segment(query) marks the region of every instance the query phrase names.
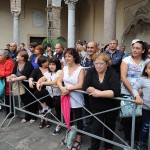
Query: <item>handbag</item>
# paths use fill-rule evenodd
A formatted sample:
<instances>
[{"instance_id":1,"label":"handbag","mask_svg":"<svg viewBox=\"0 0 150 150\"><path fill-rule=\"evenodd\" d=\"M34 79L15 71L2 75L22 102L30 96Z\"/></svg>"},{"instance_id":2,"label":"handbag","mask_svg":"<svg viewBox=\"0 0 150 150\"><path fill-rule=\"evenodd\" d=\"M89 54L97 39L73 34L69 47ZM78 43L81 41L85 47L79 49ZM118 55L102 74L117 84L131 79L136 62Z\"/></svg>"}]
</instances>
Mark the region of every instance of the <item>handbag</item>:
<instances>
[{"instance_id":1,"label":"handbag","mask_svg":"<svg viewBox=\"0 0 150 150\"><path fill-rule=\"evenodd\" d=\"M21 95L25 94L25 90L24 86L23 86L21 81L17 82L14 82L12 86L12 91L14 96Z\"/></svg>"},{"instance_id":2,"label":"handbag","mask_svg":"<svg viewBox=\"0 0 150 150\"><path fill-rule=\"evenodd\" d=\"M72 128L67 132L66 137L67 144L66 142L67 146L67 148L70 150L72 147L76 139L77 133L77 129L76 131L77 127L78 126L74 125L70 127Z\"/></svg>"},{"instance_id":3,"label":"handbag","mask_svg":"<svg viewBox=\"0 0 150 150\"><path fill-rule=\"evenodd\" d=\"M120 104L121 106L120 115L119 113L120 118L125 118L134 116L133 115L133 111L135 103L127 101L122 100ZM141 116L142 114L142 105L136 105L136 109L135 116ZM133 98L130 96L125 96L124 98L128 99L126 100L130 100Z\"/></svg>"},{"instance_id":4,"label":"handbag","mask_svg":"<svg viewBox=\"0 0 150 150\"><path fill-rule=\"evenodd\" d=\"M0 80L0 96L1 98L4 94L5 88L5 80L6 79L2 78Z\"/></svg>"}]
</instances>

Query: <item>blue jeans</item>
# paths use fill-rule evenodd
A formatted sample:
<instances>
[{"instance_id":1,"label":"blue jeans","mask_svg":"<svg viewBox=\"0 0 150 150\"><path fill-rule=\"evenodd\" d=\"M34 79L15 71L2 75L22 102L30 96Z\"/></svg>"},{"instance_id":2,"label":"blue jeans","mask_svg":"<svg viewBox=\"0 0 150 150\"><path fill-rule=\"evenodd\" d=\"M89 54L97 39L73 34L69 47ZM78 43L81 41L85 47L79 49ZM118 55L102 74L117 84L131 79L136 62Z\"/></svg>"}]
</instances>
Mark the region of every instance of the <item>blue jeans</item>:
<instances>
[{"instance_id":1,"label":"blue jeans","mask_svg":"<svg viewBox=\"0 0 150 150\"><path fill-rule=\"evenodd\" d=\"M149 130L150 116L150 110L142 109L142 126L140 134L140 150L147 150L146 143L148 136Z\"/></svg>"}]
</instances>

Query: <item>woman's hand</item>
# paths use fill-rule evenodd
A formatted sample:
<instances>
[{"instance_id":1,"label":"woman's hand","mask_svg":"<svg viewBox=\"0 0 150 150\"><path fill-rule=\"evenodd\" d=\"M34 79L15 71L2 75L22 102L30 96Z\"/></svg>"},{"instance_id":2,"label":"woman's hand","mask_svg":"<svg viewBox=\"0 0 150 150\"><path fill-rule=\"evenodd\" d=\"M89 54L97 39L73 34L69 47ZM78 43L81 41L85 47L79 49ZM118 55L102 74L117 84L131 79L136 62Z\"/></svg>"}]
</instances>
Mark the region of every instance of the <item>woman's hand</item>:
<instances>
[{"instance_id":1,"label":"woman's hand","mask_svg":"<svg viewBox=\"0 0 150 150\"><path fill-rule=\"evenodd\" d=\"M136 95L136 103L141 105L145 103L144 102L142 98L138 95L137 97Z\"/></svg>"},{"instance_id":2,"label":"woman's hand","mask_svg":"<svg viewBox=\"0 0 150 150\"><path fill-rule=\"evenodd\" d=\"M34 88L35 83L33 81L29 80L29 86L30 88Z\"/></svg>"},{"instance_id":3,"label":"woman's hand","mask_svg":"<svg viewBox=\"0 0 150 150\"><path fill-rule=\"evenodd\" d=\"M7 77L6 80L8 82L10 82L14 80L14 78L18 77L14 74L12 74L12 75Z\"/></svg>"},{"instance_id":4,"label":"woman's hand","mask_svg":"<svg viewBox=\"0 0 150 150\"><path fill-rule=\"evenodd\" d=\"M6 79L7 82L11 82L12 81L12 77L10 76L9 75Z\"/></svg>"},{"instance_id":5,"label":"woman's hand","mask_svg":"<svg viewBox=\"0 0 150 150\"><path fill-rule=\"evenodd\" d=\"M42 83L37 83L36 86L39 91L41 91L41 89L45 84L45 82L40 82Z\"/></svg>"},{"instance_id":6,"label":"woman's hand","mask_svg":"<svg viewBox=\"0 0 150 150\"><path fill-rule=\"evenodd\" d=\"M93 91L94 93L95 88L94 87L90 87L88 88L87 88L86 92L90 94L90 96Z\"/></svg>"},{"instance_id":7,"label":"woman's hand","mask_svg":"<svg viewBox=\"0 0 150 150\"><path fill-rule=\"evenodd\" d=\"M99 95L101 91L96 89L94 89L93 92L92 91L89 95L93 96L94 97L99 97Z\"/></svg>"},{"instance_id":8,"label":"woman's hand","mask_svg":"<svg viewBox=\"0 0 150 150\"><path fill-rule=\"evenodd\" d=\"M61 89L62 95L66 95L70 93L69 92L66 88L67 87L62 87Z\"/></svg>"}]
</instances>

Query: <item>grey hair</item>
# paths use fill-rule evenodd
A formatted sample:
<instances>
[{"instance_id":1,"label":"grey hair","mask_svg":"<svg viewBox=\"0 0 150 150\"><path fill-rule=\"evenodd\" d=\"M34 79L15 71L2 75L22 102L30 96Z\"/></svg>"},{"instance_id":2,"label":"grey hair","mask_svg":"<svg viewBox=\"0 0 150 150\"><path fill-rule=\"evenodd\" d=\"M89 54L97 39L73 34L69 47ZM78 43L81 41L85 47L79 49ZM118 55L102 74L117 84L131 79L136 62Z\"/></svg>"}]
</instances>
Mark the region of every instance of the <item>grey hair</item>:
<instances>
[{"instance_id":1,"label":"grey hair","mask_svg":"<svg viewBox=\"0 0 150 150\"><path fill-rule=\"evenodd\" d=\"M6 58L7 59L11 58L10 57L10 53L9 50L5 49L4 50L0 50Z\"/></svg>"}]
</instances>

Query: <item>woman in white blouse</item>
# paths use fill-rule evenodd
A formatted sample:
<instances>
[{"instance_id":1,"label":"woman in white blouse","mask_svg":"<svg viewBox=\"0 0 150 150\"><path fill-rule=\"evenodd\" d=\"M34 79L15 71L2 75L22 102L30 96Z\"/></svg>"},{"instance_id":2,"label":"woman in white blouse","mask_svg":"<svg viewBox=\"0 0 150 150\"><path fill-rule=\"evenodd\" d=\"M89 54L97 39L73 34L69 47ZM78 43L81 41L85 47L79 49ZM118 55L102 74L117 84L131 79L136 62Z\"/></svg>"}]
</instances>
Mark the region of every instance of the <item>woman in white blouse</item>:
<instances>
[{"instance_id":1,"label":"woman in white blouse","mask_svg":"<svg viewBox=\"0 0 150 150\"><path fill-rule=\"evenodd\" d=\"M84 77L84 72L83 68L79 65L80 61L79 55L75 48L67 48L64 52L64 57L67 64L67 66L64 66L63 70L57 83L57 84L60 89L62 93L62 95L65 95L70 94L71 110L71 120L74 114L75 119L81 118L82 116L82 108L84 104L84 99L83 94L75 91L73 90L77 90L82 88ZM77 133L77 137L72 147L72 150L75 150L80 148L82 143L81 138L81 133ZM83 130L83 120L78 120L77 123L77 128L81 130ZM66 144L66 140L65 138L62 142L63 146L64 145ZM64 86L63 84L64 82Z\"/></svg>"}]
</instances>

